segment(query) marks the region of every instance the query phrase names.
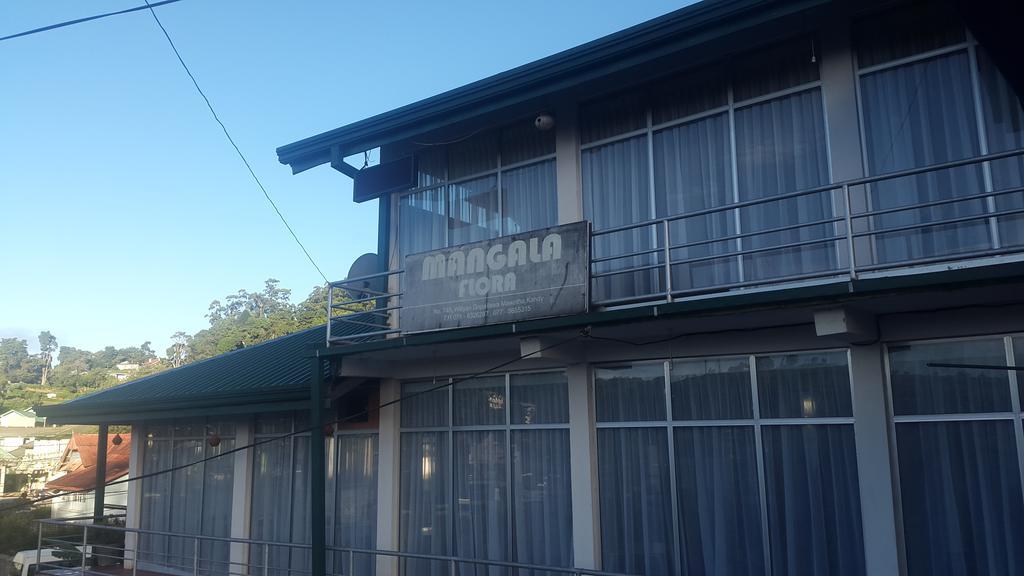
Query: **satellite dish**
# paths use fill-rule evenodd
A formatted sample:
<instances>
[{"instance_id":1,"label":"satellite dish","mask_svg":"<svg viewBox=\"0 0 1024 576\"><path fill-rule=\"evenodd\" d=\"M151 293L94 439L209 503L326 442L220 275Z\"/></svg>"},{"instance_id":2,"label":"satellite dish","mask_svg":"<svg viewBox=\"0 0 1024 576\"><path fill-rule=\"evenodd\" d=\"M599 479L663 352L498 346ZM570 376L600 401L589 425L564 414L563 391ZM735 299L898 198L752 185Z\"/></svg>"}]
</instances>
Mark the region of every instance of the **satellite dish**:
<instances>
[{"instance_id":1,"label":"satellite dish","mask_svg":"<svg viewBox=\"0 0 1024 576\"><path fill-rule=\"evenodd\" d=\"M352 299L356 300L377 295L386 291L386 277L382 276L345 284L346 291ZM366 253L357 258L350 268L347 278L354 279L369 276L381 272L377 253Z\"/></svg>"}]
</instances>

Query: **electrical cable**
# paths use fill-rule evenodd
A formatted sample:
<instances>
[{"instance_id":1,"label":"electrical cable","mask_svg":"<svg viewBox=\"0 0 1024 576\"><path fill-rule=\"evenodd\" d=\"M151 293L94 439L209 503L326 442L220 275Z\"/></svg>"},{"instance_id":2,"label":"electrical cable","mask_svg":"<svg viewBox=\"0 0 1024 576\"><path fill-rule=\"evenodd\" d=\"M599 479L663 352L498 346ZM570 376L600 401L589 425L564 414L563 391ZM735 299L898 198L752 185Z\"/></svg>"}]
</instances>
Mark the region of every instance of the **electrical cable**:
<instances>
[{"instance_id":1,"label":"electrical cable","mask_svg":"<svg viewBox=\"0 0 1024 576\"><path fill-rule=\"evenodd\" d=\"M309 261L326 283L330 283L328 279L299 238L280 210L255 172L248 160L243 153L216 112L212 104L179 52L171 37L154 10L156 3L150 4L149 0L145 0L150 12L163 34L181 65L191 80L198 93L203 99L212 116L222 130L227 139L241 160L271 206Z\"/></svg>"},{"instance_id":2,"label":"electrical cable","mask_svg":"<svg viewBox=\"0 0 1024 576\"><path fill-rule=\"evenodd\" d=\"M31 35L72 25L113 16L124 14L178 2L181 0L163 0L150 4L142 5L122 10L85 17L53 24L38 28L0 37L0 41L8 40Z\"/></svg>"},{"instance_id":3,"label":"electrical cable","mask_svg":"<svg viewBox=\"0 0 1024 576\"><path fill-rule=\"evenodd\" d=\"M444 383L385 402L375 407L366 409L339 419L287 433L255 441L249 444L238 446L192 462L156 471L105 483L106 488L178 471L238 452L305 433L321 433L324 427L340 424L378 412L382 409L419 396L424 395L464 382L485 376L495 371L530 357L574 341L584 335L581 334L553 343L468 376L450 379ZM39 503L63 496L91 492L96 488L89 488L70 491L66 491L29 500L22 501L10 506L0 507L0 513L12 511L22 508L28 508Z\"/></svg>"}]
</instances>

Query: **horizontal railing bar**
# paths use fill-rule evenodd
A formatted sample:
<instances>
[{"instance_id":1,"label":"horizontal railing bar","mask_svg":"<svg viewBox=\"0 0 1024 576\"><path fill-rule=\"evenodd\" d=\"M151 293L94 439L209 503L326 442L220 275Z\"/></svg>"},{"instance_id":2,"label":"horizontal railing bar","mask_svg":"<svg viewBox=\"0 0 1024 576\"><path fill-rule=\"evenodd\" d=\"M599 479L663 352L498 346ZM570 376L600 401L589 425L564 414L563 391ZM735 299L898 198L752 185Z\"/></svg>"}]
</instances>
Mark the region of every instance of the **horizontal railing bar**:
<instances>
[{"instance_id":1,"label":"horizontal railing bar","mask_svg":"<svg viewBox=\"0 0 1024 576\"><path fill-rule=\"evenodd\" d=\"M596 273L591 273L591 279L601 278L637 272L642 272L647 270L660 269L664 269L664 263L658 263L656 264L648 265L622 270L609 271Z\"/></svg>"},{"instance_id":2,"label":"horizontal railing bar","mask_svg":"<svg viewBox=\"0 0 1024 576\"><path fill-rule=\"evenodd\" d=\"M870 272L895 269L935 263L954 262L987 256L999 256L1014 253L1018 253L1024 250L1023 246L1015 246L999 249L986 249L947 255L905 260L893 263L886 263L858 266L858 270Z\"/></svg>"},{"instance_id":3,"label":"horizontal railing bar","mask_svg":"<svg viewBox=\"0 0 1024 576\"><path fill-rule=\"evenodd\" d=\"M1024 191L1024 186L989 192L984 192L963 196L897 207L869 211L852 215L853 218L866 218L893 213L938 206L942 205L968 201L983 200L993 197L1017 193Z\"/></svg>"},{"instance_id":4,"label":"horizontal railing bar","mask_svg":"<svg viewBox=\"0 0 1024 576\"><path fill-rule=\"evenodd\" d=\"M847 271L841 267L840 269L821 271L788 276L723 284L702 288L681 289L673 291L673 296L699 295L703 293L710 294L717 292L723 292L733 288L750 287L772 285L783 285L789 283L812 279L832 277L848 279Z\"/></svg>"},{"instance_id":5,"label":"horizontal railing bar","mask_svg":"<svg viewBox=\"0 0 1024 576\"><path fill-rule=\"evenodd\" d=\"M348 316L350 315L343 316L339 316L332 318L332 321L357 325L375 328L381 328L386 326L388 324L375 323L364 321L354 320Z\"/></svg>"},{"instance_id":6,"label":"horizontal railing bar","mask_svg":"<svg viewBox=\"0 0 1024 576\"><path fill-rule=\"evenodd\" d=\"M841 222L845 220L844 216L837 217L805 223L790 225L768 229L761 231L755 231L730 235L707 240L702 240L684 244L670 245L670 250L683 249L703 245L729 241L762 235L788 231L813 226L821 226Z\"/></svg>"},{"instance_id":7,"label":"horizontal railing bar","mask_svg":"<svg viewBox=\"0 0 1024 576\"><path fill-rule=\"evenodd\" d=\"M727 205L649 220L642 222L593 231L591 236L601 236L645 226L653 226L666 221L670 222L682 219L691 218L735 210L757 205L839 190L845 187L861 186L881 181L903 178L910 176L992 161L1011 157L1024 155L1024 148L1011 151L990 154L914 168L878 175L837 182L768 197L733 203Z\"/></svg>"},{"instance_id":8,"label":"horizontal railing bar","mask_svg":"<svg viewBox=\"0 0 1024 576\"><path fill-rule=\"evenodd\" d=\"M506 561L450 556L434 555L420 553L386 550L346 548L328 546L327 551L344 552L374 556L386 556L426 560L442 562L450 562L483 565L531 570L565 573L570 574L585 574L593 576L629 576L625 573L611 572L582 568L549 566L511 562Z\"/></svg>"},{"instance_id":9,"label":"horizontal railing bar","mask_svg":"<svg viewBox=\"0 0 1024 576\"><path fill-rule=\"evenodd\" d=\"M110 531L145 535L162 536L181 539L195 539L222 542L252 544L305 549L311 549L311 545L269 541L210 536L195 534L188 534L115 526L90 526L90 531ZM38 523L50 525L63 525L50 519L38 519Z\"/></svg>"},{"instance_id":10,"label":"horizontal railing bar","mask_svg":"<svg viewBox=\"0 0 1024 576\"><path fill-rule=\"evenodd\" d=\"M659 248L646 249L641 251L620 255L599 257L597 258L591 258L590 262L593 264L609 261L633 257L637 257L653 253L659 253L663 251L663 248L657 247ZM592 252L594 248L592 245Z\"/></svg>"},{"instance_id":11,"label":"horizontal railing bar","mask_svg":"<svg viewBox=\"0 0 1024 576\"><path fill-rule=\"evenodd\" d=\"M592 300L592 306L611 306L631 304L652 303L652 304L663 303L667 303L668 292L664 291L657 291L640 295L616 298L612 298L601 300Z\"/></svg>"},{"instance_id":12,"label":"horizontal railing bar","mask_svg":"<svg viewBox=\"0 0 1024 576\"><path fill-rule=\"evenodd\" d=\"M376 299L388 297L390 294L389 292L376 290L370 288L364 287L355 287L351 288L339 287L341 288L334 288L346 291L356 291L365 293L373 295L372 298Z\"/></svg>"},{"instance_id":13,"label":"horizontal railing bar","mask_svg":"<svg viewBox=\"0 0 1024 576\"><path fill-rule=\"evenodd\" d=\"M915 230L917 229L928 228L977 220L985 220L999 217L1024 213L1024 209L1016 209L993 212L988 212L980 214L948 219L932 222L918 223L909 225L858 232L851 234L855 238L882 235L898 232Z\"/></svg>"},{"instance_id":14,"label":"horizontal railing bar","mask_svg":"<svg viewBox=\"0 0 1024 576\"><path fill-rule=\"evenodd\" d=\"M332 336L331 341L347 341L365 338L375 336L384 335L401 332L401 329L389 329L380 331L355 334L349 334L338 336Z\"/></svg>"},{"instance_id":15,"label":"horizontal railing bar","mask_svg":"<svg viewBox=\"0 0 1024 576\"><path fill-rule=\"evenodd\" d=\"M350 305L368 302L372 302L383 299L400 296L404 293L400 292L396 292L394 293L387 293L387 295L381 296L371 296L353 300L341 301L343 302L331 304L333 306Z\"/></svg>"},{"instance_id":16,"label":"horizontal railing bar","mask_svg":"<svg viewBox=\"0 0 1024 576\"><path fill-rule=\"evenodd\" d=\"M718 259L756 254L778 250L782 250L817 244L842 241L848 238L844 235L835 235L829 237L788 243L767 247L744 249L740 251L727 252L720 255L703 256L680 260L671 260L670 265L692 264L693 263Z\"/></svg>"}]
</instances>

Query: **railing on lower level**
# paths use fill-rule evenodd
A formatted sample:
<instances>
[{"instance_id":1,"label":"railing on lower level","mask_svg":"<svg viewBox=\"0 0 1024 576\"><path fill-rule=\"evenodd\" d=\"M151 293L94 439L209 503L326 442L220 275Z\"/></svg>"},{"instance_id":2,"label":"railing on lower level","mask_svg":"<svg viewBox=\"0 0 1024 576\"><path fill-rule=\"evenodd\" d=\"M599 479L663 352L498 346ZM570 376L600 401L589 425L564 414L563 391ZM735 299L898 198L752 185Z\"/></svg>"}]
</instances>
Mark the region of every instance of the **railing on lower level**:
<instances>
[{"instance_id":1,"label":"railing on lower level","mask_svg":"<svg viewBox=\"0 0 1024 576\"><path fill-rule=\"evenodd\" d=\"M36 558L29 559L36 568L31 573L58 576L95 576L162 573L180 576L209 576L226 575L249 576L310 576L312 547L308 545L260 540L196 535L177 532L129 528L115 524L103 524L109 517L92 524L75 524L69 519L39 519ZM542 565L496 560L348 547L327 546L325 560L326 574L334 576L447 574L451 576L482 573L488 576L628 576L622 573L571 567Z\"/></svg>"},{"instance_id":2,"label":"railing on lower level","mask_svg":"<svg viewBox=\"0 0 1024 576\"><path fill-rule=\"evenodd\" d=\"M1017 149L743 200L723 197L718 204L650 220L594 230L591 235L590 274L590 299L592 308L670 301L757 288L788 286L806 282L843 281L905 269L912 273L916 267L990 258L1024 253L1024 149ZM401 292L392 278L403 273L398 270L332 283L328 343L351 343L400 333Z\"/></svg>"}]
</instances>

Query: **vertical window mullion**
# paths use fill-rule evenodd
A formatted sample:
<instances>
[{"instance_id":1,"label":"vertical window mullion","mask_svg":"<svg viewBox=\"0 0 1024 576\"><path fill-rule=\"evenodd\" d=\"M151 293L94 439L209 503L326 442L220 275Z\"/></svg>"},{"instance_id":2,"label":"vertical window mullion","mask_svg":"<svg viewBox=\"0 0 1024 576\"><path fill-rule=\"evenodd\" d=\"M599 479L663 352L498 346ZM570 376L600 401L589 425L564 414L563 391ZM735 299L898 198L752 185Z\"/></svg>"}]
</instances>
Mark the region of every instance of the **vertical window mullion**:
<instances>
[{"instance_id":1,"label":"vertical window mullion","mask_svg":"<svg viewBox=\"0 0 1024 576\"><path fill-rule=\"evenodd\" d=\"M514 502L516 495L514 490L513 479L511 437L511 411L510 374L505 373L505 403L504 407L505 417L505 444L506 466L507 534L508 534L507 543L508 548L506 558L511 561L517 561L514 556L516 535L515 533Z\"/></svg>"},{"instance_id":2,"label":"vertical window mullion","mask_svg":"<svg viewBox=\"0 0 1024 576\"><path fill-rule=\"evenodd\" d=\"M754 430L758 480L762 530L762 544L764 553L766 574L772 574L772 559L769 530L764 457L761 420L757 379L757 367L755 355L750 355L748 360L750 373L750 387L752 396L753 424ZM730 102L731 100L731 87L730 89Z\"/></svg>"},{"instance_id":3,"label":"vertical window mullion","mask_svg":"<svg viewBox=\"0 0 1024 576\"><path fill-rule=\"evenodd\" d=\"M680 510L677 486L674 437L674 428L671 423L674 418L671 393L671 360L663 362L664 385L666 405L666 415L667 419L665 429L668 436L667 440L670 486L670 498L672 514L673 538L671 543L673 552L672 556L676 571L682 573L681 547L683 526L680 520Z\"/></svg>"},{"instance_id":4,"label":"vertical window mullion","mask_svg":"<svg viewBox=\"0 0 1024 576\"><path fill-rule=\"evenodd\" d=\"M1018 370L1008 370L1008 380L1010 387L1011 407L1014 413L1013 423L1018 460L1018 467L1021 484L1022 494L1024 496L1024 422L1022 422L1021 405L1018 383ZM1004 341L1008 366L1016 366L1015 352L1012 336L1005 336Z\"/></svg>"},{"instance_id":5,"label":"vertical window mullion","mask_svg":"<svg viewBox=\"0 0 1024 576\"><path fill-rule=\"evenodd\" d=\"M727 87L727 97L731 176L732 180L732 199L735 204L740 201L738 175L738 163L737 152L734 95L731 80ZM742 238L736 238L736 248L738 253L736 257L737 277L739 282L745 282L745 276L743 258L743 243ZM735 230L737 235L742 233L740 209L734 209L733 215ZM753 372L753 364L750 368Z\"/></svg>"},{"instance_id":6,"label":"vertical window mullion","mask_svg":"<svg viewBox=\"0 0 1024 576\"><path fill-rule=\"evenodd\" d=\"M989 153L987 130L983 108L981 87L976 44L972 41L967 46L971 84L972 101L977 133L979 140L979 154L984 155ZM993 249L999 249L1001 245L997 217L990 217L988 223L991 245ZM990 162L983 162L981 165L983 178L983 184L985 192L992 192L994 189ZM997 211L995 198L988 195L985 199L986 210L991 213Z\"/></svg>"},{"instance_id":7,"label":"vertical window mullion","mask_svg":"<svg viewBox=\"0 0 1024 576\"><path fill-rule=\"evenodd\" d=\"M454 389L455 383L449 378L450 385L446 389L448 396L448 411L445 435L447 444L447 460L445 464L447 472L448 520L447 525L448 538L446 553L455 557L458 546L455 540L456 505L455 490L455 460L457 456L455 452L453 424L454 420Z\"/></svg>"},{"instance_id":8,"label":"vertical window mullion","mask_svg":"<svg viewBox=\"0 0 1024 576\"><path fill-rule=\"evenodd\" d=\"M496 175L497 197L497 215L498 219L497 236L502 236L506 234L505 228L503 202L502 177L502 169L501 150L499 145L496 153L497 171ZM508 390L506 384L506 394ZM507 403L507 395L506 397L506 405Z\"/></svg>"}]
</instances>

